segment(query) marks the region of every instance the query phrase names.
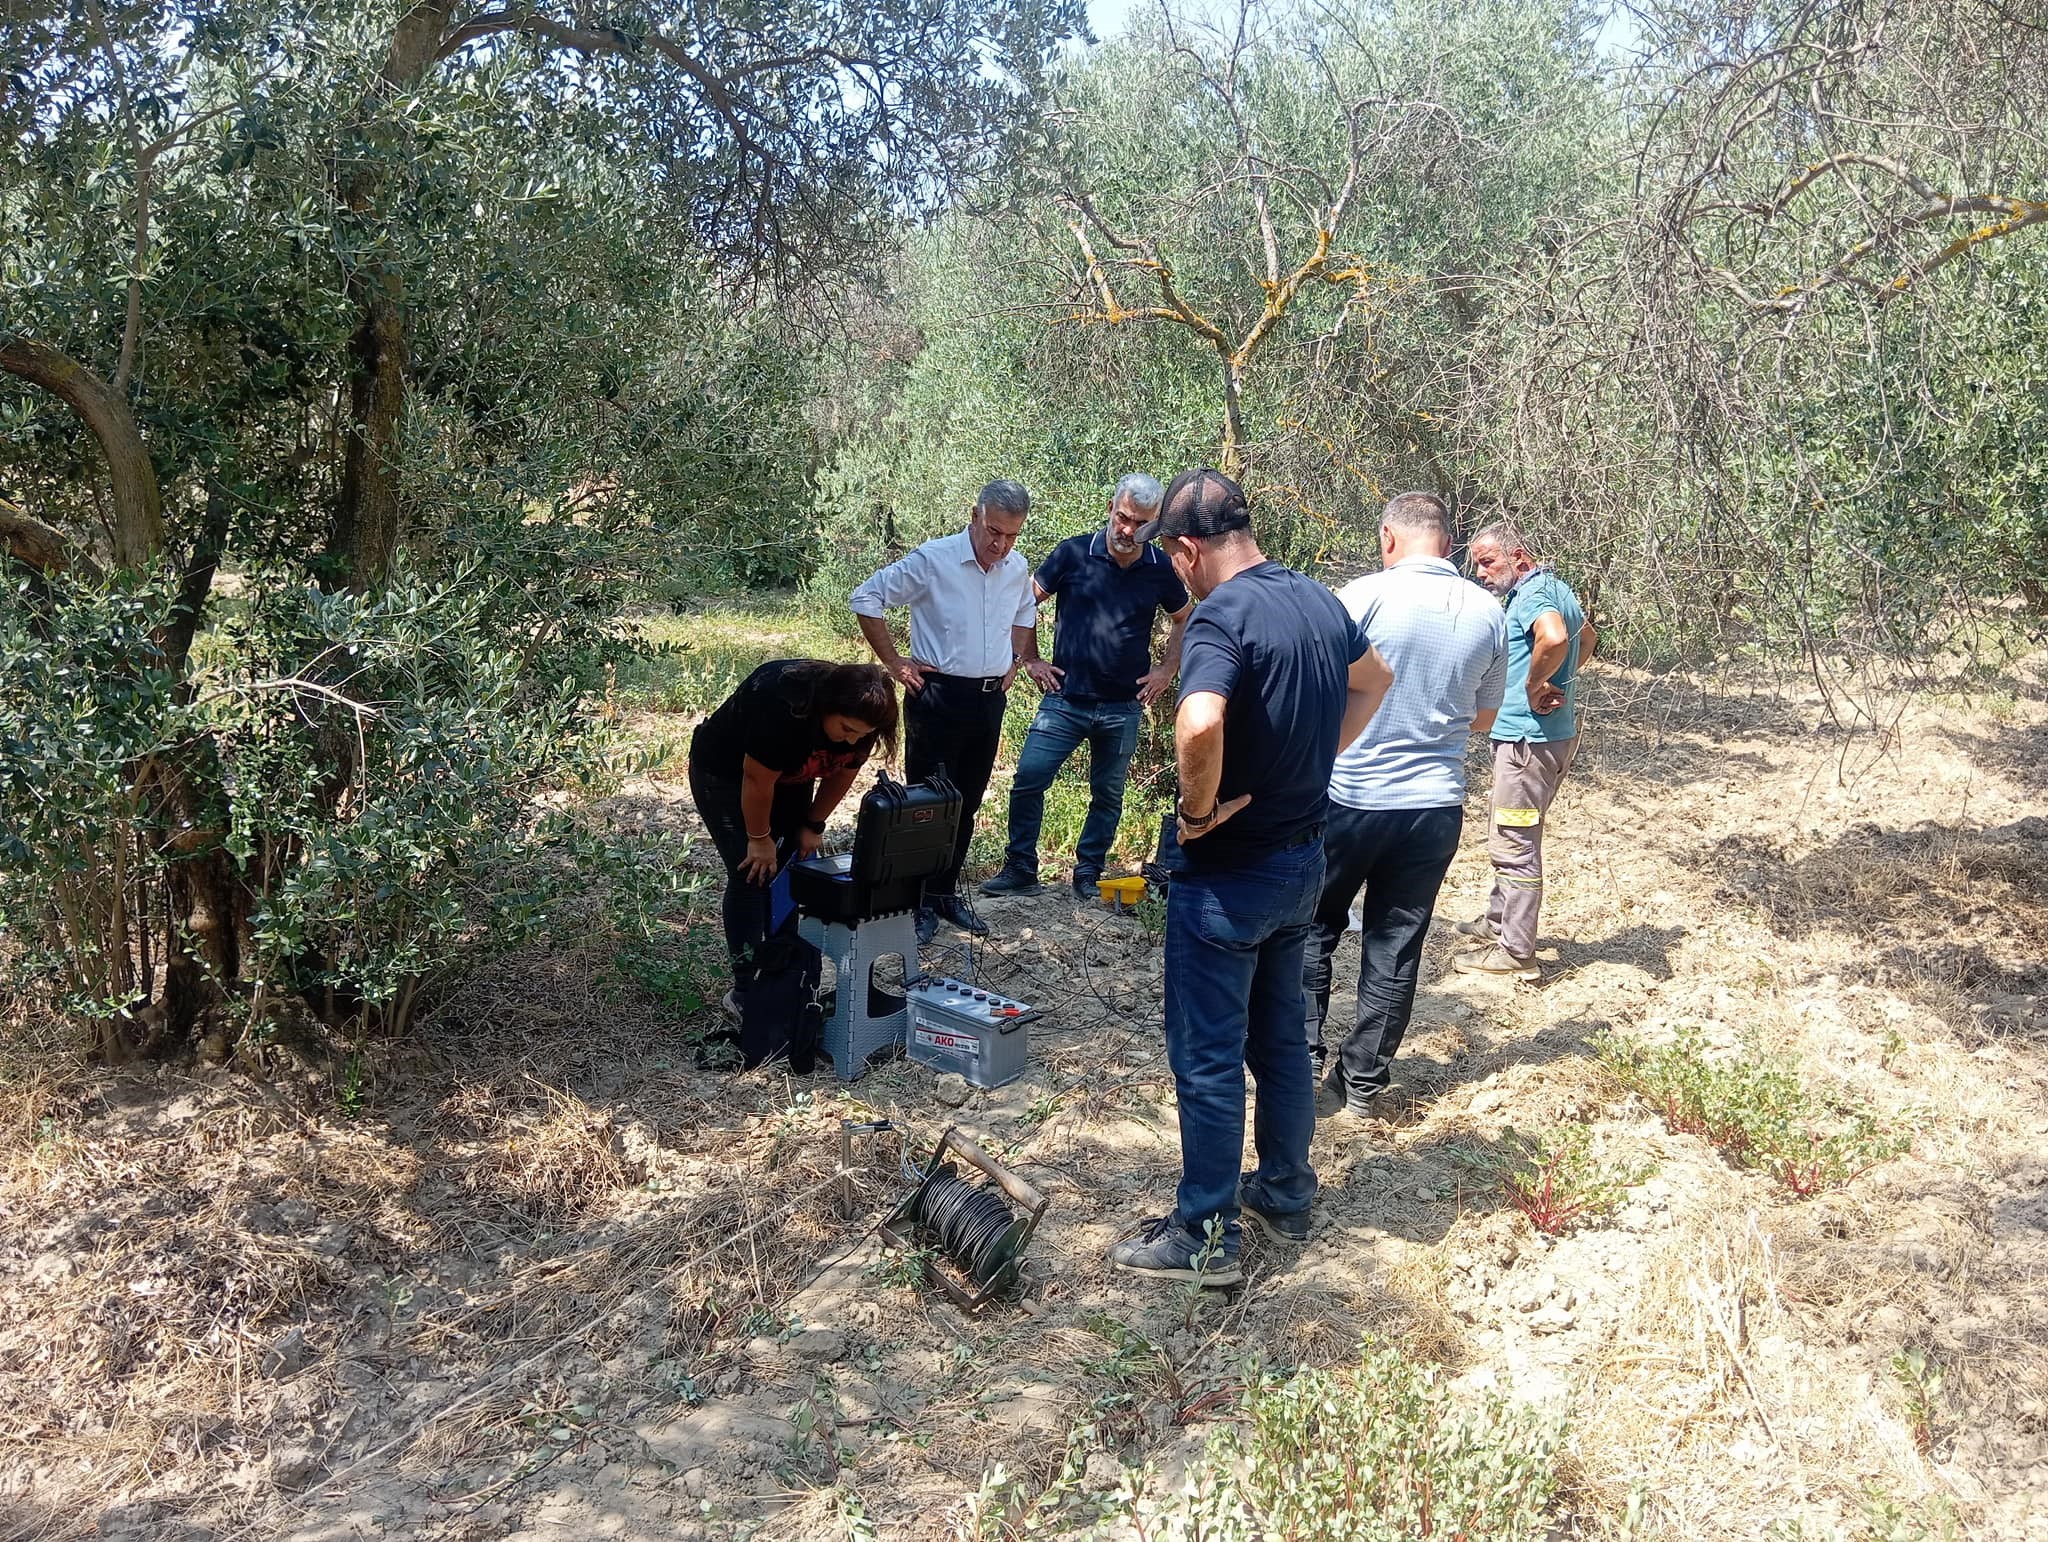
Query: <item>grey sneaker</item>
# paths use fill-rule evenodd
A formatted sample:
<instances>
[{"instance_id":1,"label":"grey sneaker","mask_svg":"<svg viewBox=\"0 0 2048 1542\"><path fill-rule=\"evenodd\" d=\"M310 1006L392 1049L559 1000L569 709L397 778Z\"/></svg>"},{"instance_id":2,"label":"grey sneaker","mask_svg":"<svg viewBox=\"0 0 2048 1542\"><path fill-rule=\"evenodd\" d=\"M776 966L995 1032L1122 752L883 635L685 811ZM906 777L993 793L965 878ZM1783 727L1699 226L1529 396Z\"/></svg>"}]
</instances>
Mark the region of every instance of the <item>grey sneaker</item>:
<instances>
[{"instance_id":1,"label":"grey sneaker","mask_svg":"<svg viewBox=\"0 0 2048 1542\"><path fill-rule=\"evenodd\" d=\"M1241 1182L1238 1200L1241 1215L1255 1224L1268 1239L1276 1243L1299 1245L1307 1241L1310 1228L1310 1210L1281 1213L1265 1208L1250 1198Z\"/></svg>"},{"instance_id":2,"label":"grey sneaker","mask_svg":"<svg viewBox=\"0 0 2048 1542\"><path fill-rule=\"evenodd\" d=\"M1475 919L1456 923L1453 930L1459 935L1485 942L1496 941L1498 935L1488 917L1483 915Z\"/></svg>"},{"instance_id":3,"label":"grey sneaker","mask_svg":"<svg viewBox=\"0 0 2048 1542\"><path fill-rule=\"evenodd\" d=\"M1042 887L1036 874L1014 864L1006 864L999 872L979 884L979 894L991 897L1038 894Z\"/></svg>"},{"instance_id":4,"label":"grey sneaker","mask_svg":"<svg viewBox=\"0 0 2048 1542\"><path fill-rule=\"evenodd\" d=\"M1118 1241L1109 1251L1109 1260L1114 1267L1152 1278L1194 1282L1204 1286L1236 1285L1243 1277L1237 1256L1227 1253L1202 1259L1203 1244L1183 1227L1175 1216L1169 1215L1146 1220L1135 1235Z\"/></svg>"},{"instance_id":5,"label":"grey sneaker","mask_svg":"<svg viewBox=\"0 0 2048 1542\"><path fill-rule=\"evenodd\" d=\"M1497 942L1492 946L1460 955L1452 961L1457 972L1508 977L1525 982L1540 981L1540 971L1533 959L1518 959Z\"/></svg>"}]
</instances>

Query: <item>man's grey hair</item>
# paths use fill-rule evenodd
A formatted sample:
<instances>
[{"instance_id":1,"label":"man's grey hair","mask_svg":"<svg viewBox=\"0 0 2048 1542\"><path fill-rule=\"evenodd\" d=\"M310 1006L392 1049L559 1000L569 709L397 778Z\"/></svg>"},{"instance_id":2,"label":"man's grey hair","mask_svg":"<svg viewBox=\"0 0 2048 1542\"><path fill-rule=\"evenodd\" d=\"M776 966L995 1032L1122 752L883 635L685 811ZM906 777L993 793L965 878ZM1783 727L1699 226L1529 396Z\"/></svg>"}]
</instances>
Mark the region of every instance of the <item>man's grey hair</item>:
<instances>
[{"instance_id":1,"label":"man's grey hair","mask_svg":"<svg viewBox=\"0 0 2048 1542\"><path fill-rule=\"evenodd\" d=\"M1517 526L1510 520L1499 520L1484 526L1471 537L1468 548L1483 543L1498 546L1503 553L1511 555L1516 550L1529 551L1526 543Z\"/></svg>"},{"instance_id":2,"label":"man's grey hair","mask_svg":"<svg viewBox=\"0 0 2048 1542\"><path fill-rule=\"evenodd\" d=\"M981 489L976 502L976 509L984 513L995 512L1028 516L1030 509L1030 497L1023 484L1011 479L998 479L990 482Z\"/></svg>"},{"instance_id":3,"label":"man's grey hair","mask_svg":"<svg viewBox=\"0 0 2048 1542\"><path fill-rule=\"evenodd\" d=\"M1454 537L1453 521L1445 502L1435 494L1417 491L1399 493L1386 504L1381 520L1384 525L1409 536L1434 536L1448 548Z\"/></svg>"},{"instance_id":4,"label":"man's grey hair","mask_svg":"<svg viewBox=\"0 0 2048 1542\"><path fill-rule=\"evenodd\" d=\"M1158 513L1163 497L1163 487L1155 477L1141 472L1134 472L1124 475L1117 484L1111 500L1112 508L1120 501L1128 499L1134 511L1150 515Z\"/></svg>"}]
</instances>

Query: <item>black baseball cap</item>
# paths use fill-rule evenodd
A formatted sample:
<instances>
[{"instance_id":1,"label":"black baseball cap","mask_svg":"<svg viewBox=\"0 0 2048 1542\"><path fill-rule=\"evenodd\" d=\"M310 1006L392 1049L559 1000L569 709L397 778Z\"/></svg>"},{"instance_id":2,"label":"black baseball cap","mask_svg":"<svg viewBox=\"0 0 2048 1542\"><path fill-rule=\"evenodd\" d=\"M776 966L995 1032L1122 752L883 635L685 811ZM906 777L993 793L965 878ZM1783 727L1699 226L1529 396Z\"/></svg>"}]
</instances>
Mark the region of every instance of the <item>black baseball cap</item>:
<instances>
[{"instance_id":1,"label":"black baseball cap","mask_svg":"<svg viewBox=\"0 0 2048 1542\"><path fill-rule=\"evenodd\" d=\"M1251 522L1247 498L1239 484L1220 471L1205 467L1179 473L1169 485L1162 500L1160 515L1137 531L1139 541L1153 541L1161 535L1200 539L1248 528Z\"/></svg>"}]
</instances>

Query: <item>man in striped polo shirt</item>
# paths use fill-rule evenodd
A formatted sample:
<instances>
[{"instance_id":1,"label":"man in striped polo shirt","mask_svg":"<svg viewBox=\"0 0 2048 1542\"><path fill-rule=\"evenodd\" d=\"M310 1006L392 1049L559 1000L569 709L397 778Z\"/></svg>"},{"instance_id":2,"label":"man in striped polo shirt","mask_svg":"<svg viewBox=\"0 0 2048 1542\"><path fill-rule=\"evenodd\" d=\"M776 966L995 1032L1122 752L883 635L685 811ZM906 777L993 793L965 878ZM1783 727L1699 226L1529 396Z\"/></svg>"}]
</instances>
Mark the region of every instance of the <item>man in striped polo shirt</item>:
<instances>
[{"instance_id":1,"label":"man in striped polo shirt","mask_svg":"<svg viewBox=\"0 0 2048 1542\"><path fill-rule=\"evenodd\" d=\"M1388 502L1379 528L1384 568L1341 589L1338 597L1394 673L1394 684L1366 732L1339 753L1332 771L1326 831L1327 873L1303 966L1311 1053L1323 1062L1333 955L1346 930L1350 908L1363 889L1361 955L1356 1022L1326 1066L1322 1109L1369 1118L1397 1118L1404 1102L1391 1087L1391 1065L1410 1021L1425 940L1437 896L1461 836L1465 793L1464 752L1469 733L1488 731L1502 700L1507 667L1506 629L1501 608L1485 590L1463 578L1449 559L1454 533L1446 505L1433 494L1410 491Z\"/></svg>"}]
</instances>

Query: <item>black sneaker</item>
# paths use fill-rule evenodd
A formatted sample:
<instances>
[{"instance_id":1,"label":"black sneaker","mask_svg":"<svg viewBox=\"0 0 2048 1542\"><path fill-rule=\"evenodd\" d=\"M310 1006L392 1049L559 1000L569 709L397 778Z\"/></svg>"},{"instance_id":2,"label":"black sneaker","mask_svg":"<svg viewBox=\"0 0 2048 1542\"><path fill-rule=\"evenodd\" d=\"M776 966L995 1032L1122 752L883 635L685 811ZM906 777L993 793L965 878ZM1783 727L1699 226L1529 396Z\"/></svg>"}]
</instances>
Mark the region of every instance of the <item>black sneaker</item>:
<instances>
[{"instance_id":1,"label":"black sneaker","mask_svg":"<svg viewBox=\"0 0 2048 1542\"><path fill-rule=\"evenodd\" d=\"M1152 1278L1195 1282L1205 1286L1226 1286L1238 1283L1243 1276L1237 1256L1227 1253L1203 1258L1203 1244L1186 1230L1173 1215L1147 1219L1136 1234L1114 1243L1107 1256L1114 1267Z\"/></svg>"},{"instance_id":2,"label":"black sneaker","mask_svg":"<svg viewBox=\"0 0 2048 1542\"><path fill-rule=\"evenodd\" d=\"M938 923L938 918L934 910L928 905L920 908L916 914L915 931L918 946L929 946L935 939Z\"/></svg>"},{"instance_id":3,"label":"black sneaker","mask_svg":"<svg viewBox=\"0 0 2048 1542\"><path fill-rule=\"evenodd\" d=\"M930 906L936 917L976 937L985 936L990 932L987 923L981 920L964 898L957 895L940 895L931 897Z\"/></svg>"},{"instance_id":4,"label":"black sneaker","mask_svg":"<svg viewBox=\"0 0 2048 1542\"><path fill-rule=\"evenodd\" d=\"M1401 1087L1390 1085L1364 1095L1348 1094L1342 1107L1350 1118L1394 1124L1403 1123L1414 1109L1413 1097Z\"/></svg>"},{"instance_id":5,"label":"black sneaker","mask_svg":"<svg viewBox=\"0 0 2048 1542\"><path fill-rule=\"evenodd\" d=\"M1268 1210L1251 1199L1241 1184L1238 1201L1241 1214L1254 1223L1270 1241L1298 1246L1308 1240L1310 1226L1310 1212L1306 1210L1284 1213Z\"/></svg>"},{"instance_id":6,"label":"black sneaker","mask_svg":"<svg viewBox=\"0 0 2048 1542\"><path fill-rule=\"evenodd\" d=\"M1038 894L1042 887L1036 874L1015 864L1006 864L1000 871L979 885L979 894L991 897Z\"/></svg>"},{"instance_id":7,"label":"black sneaker","mask_svg":"<svg viewBox=\"0 0 2048 1542\"><path fill-rule=\"evenodd\" d=\"M1077 871L1072 878L1072 888L1077 903L1087 905L1099 902L1100 894L1097 886L1099 879L1098 874Z\"/></svg>"}]
</instances>

